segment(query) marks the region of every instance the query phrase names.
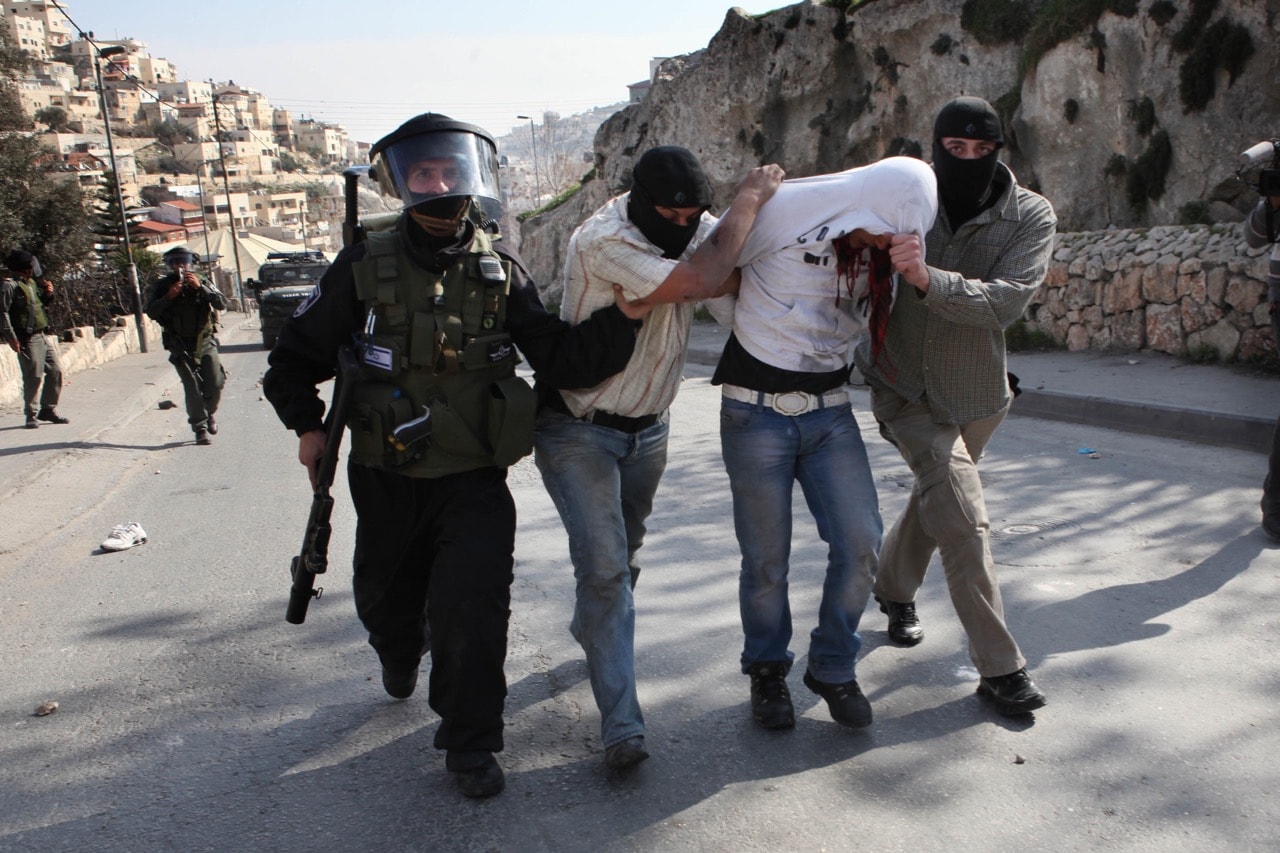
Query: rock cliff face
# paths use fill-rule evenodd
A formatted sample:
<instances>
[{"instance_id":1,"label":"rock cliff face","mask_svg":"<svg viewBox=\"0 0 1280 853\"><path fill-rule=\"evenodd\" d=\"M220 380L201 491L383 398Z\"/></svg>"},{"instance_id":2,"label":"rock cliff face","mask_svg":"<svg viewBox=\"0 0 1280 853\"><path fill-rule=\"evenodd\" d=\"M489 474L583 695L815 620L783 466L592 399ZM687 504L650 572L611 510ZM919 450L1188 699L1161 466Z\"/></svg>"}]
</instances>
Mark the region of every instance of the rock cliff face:
<instances>
[{"instance_id":1,"label":"rock cliff face","mask_svg":"<svg viewBox=\"0 0 1280 853\"><path fill-rule=\"evenodd\" d=\"M1004 157L1022 181L1052 200L1065 232L1240 219L1257 197L1233 180L1238 154L1254 142L1280 134L1279 0L969 0L869 0L848 13L807 2L754 17L732 8L705 50L664 62L647 100L622 110L602 125L595 139L596 167L580 192L557 209L525 221L521 250L555 302L563 248L573 228L606 199L628 188L631 165L644 150L658 144L682 144L701 157L721 203L727 206L737 180L751 166L777 161L794 177L836 171L901 152L930 158L932 120L939 106L960 93L984 97L1001 108L1009 141ZM1014 12L1024 12L1031 24L1018 30ZM1094 22L1084 8L1105 8Z\"/></svg>"}]
</instances>

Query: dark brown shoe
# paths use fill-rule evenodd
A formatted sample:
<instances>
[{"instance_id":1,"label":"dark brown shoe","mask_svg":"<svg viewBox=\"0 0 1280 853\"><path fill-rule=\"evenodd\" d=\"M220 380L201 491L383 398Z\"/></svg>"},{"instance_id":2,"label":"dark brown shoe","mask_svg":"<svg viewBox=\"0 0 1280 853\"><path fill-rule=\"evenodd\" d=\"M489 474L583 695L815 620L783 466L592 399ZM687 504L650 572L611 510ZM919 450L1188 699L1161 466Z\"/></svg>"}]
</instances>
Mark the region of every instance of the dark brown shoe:
<instances>
[{"instance_id":1,"label":"dark brown shoe","mask_svg":"<svg viewBox=\"0 0 1280 853\"><path fill-rule=\"evenodd\" d=\"M54 424L69 424L69 419L60 415L53 409L41 409L36 416L39 420Z\"/></svg>"},{"instance_id":2,"label":"dark brown shoe","mask_svg":"<svg viewBox=\"0 0 1280 853\"><path fill-rule=\"evenodd\" d=\"M195 443L198 445L212 445L212 439L208 430L204 428L200 428L195 433Z\"/></svg>"},{"instance_id":3,"label":"dark brown shoe","mask_svg":"<svg viewBox=\"0 0 1280 853\"><path fill-rule=\"evenodd\" d=\"M605 752L605 763L611 770L625 770L635 766L647 759L649 755L645 746L644 736L637 735L614 744L608 747Z\"/></svg>"}]
</instances>

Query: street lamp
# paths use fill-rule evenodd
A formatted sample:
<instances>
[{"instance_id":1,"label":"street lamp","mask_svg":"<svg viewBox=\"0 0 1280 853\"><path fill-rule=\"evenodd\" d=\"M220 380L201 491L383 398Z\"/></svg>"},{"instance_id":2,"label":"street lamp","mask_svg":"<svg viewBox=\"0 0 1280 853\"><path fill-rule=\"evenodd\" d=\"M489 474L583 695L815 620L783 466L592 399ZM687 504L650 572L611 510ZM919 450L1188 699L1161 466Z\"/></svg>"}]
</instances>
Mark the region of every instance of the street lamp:
<instances>
[{"instance_id":1,"label":"street lamp","mask_svg":"<svg viewBox=\"0 0 1280 853\"><path fill-rule=\"evenodd\" d=\"M535 202L535 208L541 196L536 147L536 132L533 120L531 116L523 115L516 115L517 119L529 121L531 130L531 142L537 198Z\"/></svg>"},{"instance_id":2,"label":"street lamp","mask_svg":"<svg viewBox=\"0 0 1280 853\"><path fill-rule=\"evenodd\" d=\"M241 267L237 237L226 165L226 149L223 145L218 96L212 93L212 103L219 150L219 157L228 212L230 227L230 233L235 261L237 276L237 291L243 313L247 315L249 311L247 301L244 296L243 276ZM211 94L214 87L214 81L210 79Z\"/></svg>"},{"instance_id":3,"label":"street lamp","mask_svg":"<svg viewBox=\"0 0 1280 853\"><path fill-rule=\"evenodd\" d=\"M142 307L142 300L137 269L132 253L119 172L115 155L110 121L101 71L100 60L127 52L124 46L114 45L100 48L94 58L94 68L97 82L109 156L114 177L123 233L123 240L129 277L135 299L135 309L134 313L141 352L146 353L148 349Z\"/></svg>"}]
</instances>

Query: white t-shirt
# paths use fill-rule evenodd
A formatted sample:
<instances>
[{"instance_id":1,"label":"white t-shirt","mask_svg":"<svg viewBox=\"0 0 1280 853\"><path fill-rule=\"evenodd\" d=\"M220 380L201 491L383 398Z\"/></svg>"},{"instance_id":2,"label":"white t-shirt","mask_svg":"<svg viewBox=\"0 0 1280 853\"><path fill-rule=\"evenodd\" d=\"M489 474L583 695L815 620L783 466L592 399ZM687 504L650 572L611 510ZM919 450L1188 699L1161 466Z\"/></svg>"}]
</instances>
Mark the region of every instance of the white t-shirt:
<instances>
[{"instance_id":1,"label":"white t-shirt","mask_svg":"<svg viewBox=\"0 0 1280 853\"><path fill-rule=\"evenodd\" d=\"M708 306L721 322L731 326L743 349L762 362L782 369L806 372L829 372L849 366L855 338L867 328L867 279L864 271L850 294L837 276L837 256L832 242L859 228L873 235L915 233L923 239L937 215L936 181L933 170L920 159L893 157L839 173L783 181L775 195L761 208L739 258L743 281L736 301L717 300Z\"/></svg>"}]
</instances>

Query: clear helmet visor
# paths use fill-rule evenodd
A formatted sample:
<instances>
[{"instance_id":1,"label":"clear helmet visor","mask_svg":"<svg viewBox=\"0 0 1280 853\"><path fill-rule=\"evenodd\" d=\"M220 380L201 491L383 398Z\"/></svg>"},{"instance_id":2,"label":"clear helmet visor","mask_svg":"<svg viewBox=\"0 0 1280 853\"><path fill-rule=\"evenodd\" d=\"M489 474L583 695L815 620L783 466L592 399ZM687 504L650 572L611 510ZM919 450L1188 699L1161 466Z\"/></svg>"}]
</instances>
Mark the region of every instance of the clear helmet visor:
<instances>
[{"instance_id":1,"label":"clear helmet visor","mask_svg":"<svg viewBox=\"0 0 1280 853\"><path fill-rule=\"evenodd\" d=\"M401 200L406 207L437 199L478 197L482 200L500 204L496 150L488 140L468 132L457 130L443 130L416 135L397 142L378 153L374 166L383 192Z\"/></svg>"}]
</instances>

